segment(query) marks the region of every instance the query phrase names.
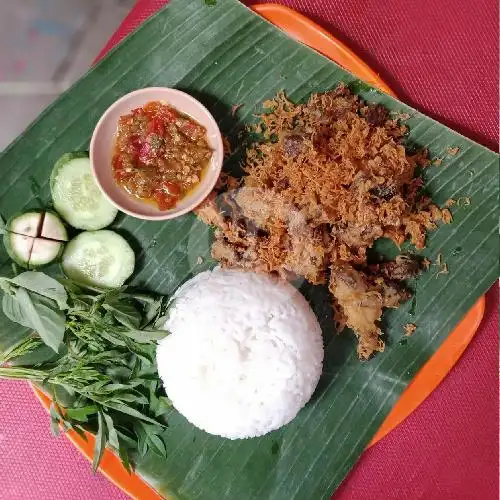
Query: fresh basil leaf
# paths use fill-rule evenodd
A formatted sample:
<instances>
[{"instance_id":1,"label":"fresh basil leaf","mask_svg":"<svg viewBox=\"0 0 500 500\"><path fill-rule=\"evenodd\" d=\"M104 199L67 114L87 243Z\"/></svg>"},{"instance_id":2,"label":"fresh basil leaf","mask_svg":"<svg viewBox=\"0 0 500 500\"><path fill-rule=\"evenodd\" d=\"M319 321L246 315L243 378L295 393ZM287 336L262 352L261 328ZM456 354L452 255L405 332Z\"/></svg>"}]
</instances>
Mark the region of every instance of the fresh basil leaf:
<instances>
[{"instance_id":1,"label":"fresh basil leaf","mask_svg":"<svg viewBox=\"0 0 500 500\"><path fill-rule=\"evenodd\" d=\"M88 416L94 414L98 412L98 407L94 405L89 406L78 408L67 408L66 413L67 417L83 422L88 422Z\"/></svg>"},{"instance_id":2,"label":"fresh basil leaf","mask_svg":"<svg viewBox=\"0 0 500 500\"><path fill-rule=\"evenodd\" d=\"M133 473L132 472L132 469L129 456L127 451L125 447L120 443L118 450L120 459L123 465L129 474ZM135 444L134 442L134 446L135 448Z\"/></svg>"},{"instance_id":3,"label":"fresh basil leaf","mask_svg":"<svg viewBox=\"0 0 500 500\"><path fill-rule=\"evenodd\" d=\"M26 289L53 300L55 300L60 309L67 309L68 307L67 301L68 297L67 293L63 285L53 278L41 272L28 271L22 273L10 280L10 282L20 287L26 288Z\"/></svg>"},{"instance_id":4,"label":"fresh basil leaf","mask_svg":"<svg viewBox=\"0 0 500 500\"><path fill-rule=\"evenodd\" d=\"M126 390L132 390L136 387L141 384L141 380L133 380L135 381L130 381L127 383L112 383L107 385L103 387L102 392L104 392L108 393Z\"/></svg>"},{"instance_id":5,"label":"fresh basil leaf","mask_svg":"<svg viewBox=\"0 0 500 500\"><path fill-rule=\"evenodd\" d=\"M162 396L161 395L158 399L158 403L157 408L154 413L155 417L159 417L164 415L170 411L173 407L172 403L169 398Z\"/></svg>"},{"instance_id":6,"label":"fresh basil leaf","mask_svg":"<svg viewBox=\"0 0 500 500\"><path fill-rule=\"evenodd\" d=\"M105 369L105 374L114 380L123 381L131 378L131 373L132 373L131 369L124 366L113 366Z\"/></svg>"},{"instance_id":7,"label":"fresh basil leaf","mask_svg":"<svg viewBox=\"0 0 500 500\"><path fill-rule=\"evenodd\" d=\"M148 434L147 438L149 443L149 446L153 452L160 456L165 457L167 456L167 452L166 447L162 439L156 434Z\"/></svg>"},{"instance_id":8,"label":"fresh basil leaf","mask_svg":"<svg viewBox=\"0 0 500 500\"><path fill-rule=\"evenodd\" d=\"M122 347L126 347L126 337L125 339L119 338L114 334L111 332L109 332L101 330L100 332L99 330L99 335L106 340L111 344L114 346Z\"/></svg>"},{"instance_id":9,"label":"fresh basil leaf","mask_svg":"<svg viewBox=\"0 0 500 500\"><path fill-rule=\"evenodd\" d=\"M51 363L56 361L59 356L59 353L55 353L51 348L44 344L42 340L37 336L36 339L40 341L41 346L37 348L30 352L20 356L12 360L11 363L14 366L37 366L43 363Z\"/></svg>"},{"instance_id":10,"label":"fresh basil leaf","mask_svg":"<svg viewBox=\"0 0 500 500\"><path fill-rule=\"evenodd\" d=\"M151 341L155 341L160 340L164 338L169 335L169 332L165 330L144 330L137 329L133 330L123 331L122 334L140 343L150 343Z\"/></svg>"},{"instance_id":11,"label":"fresh basil leaf","mask_svg":"<svg viewBox=\"0 0 500 500\"><path fill-rule=\"evenodd\" d=\"M145 307L149 304L153 304L154 303L158 300L157 296L152 294L140 292L137 292L133 290L131 290L124 294L125 295L130 298L140 303Z\"/></svg>"},{"instance_id":12,"label":"fresh basil leaf","mask_svg":"<svg viewBox=\"0 0 500 500\"><path fill-rule=\"evenodd\" d=\"M117 426L117 433L121 444L131 449L137 449L137 443L135 429L132 424L128 425L126 431L124 430L123 425L123 418L120 419L121 425L120 429Z\"/></svg>"},{"instance_id":13,"label":"fresh basil leaf","mask_svg":"<svg viewBox=\"0 0 500 500\"><path fill-rule=\"evenodd\" d=\"M149 381L148 385L149 393L149 408L152 413L156 416L156 412L158 408L159 403L159 399L156 395L157 385L158 387L158 381L156 380L152 380L154 381Z\"/></svg>"},{"instance_id":14,"label":"fresh basil leaf","mask_svg":"<svg viewBox=\"0 0 500 500\"><path fill-rule=\"evenodd\" d=\"M123 325L127 327L132 329L136 329L140 326L142 317L139 311L132 303L124 301L113 300L103 304L103 308L112 313L116 320Z\"/></svg>"},{"instance_id":15,"label":"fresh basil leaf","mask_svg":"<svg viewBox=\"0 0 500 500\"><path fill-rule=\"evenodd\" d=\"M33 328L30 320L25 314L23 309L17 297L14 295L5 294L2 299L2 306L4 314L12 321L28 328Z\"/></svg>"},{"instance_id":16,"label":"fresh basil leaf","mask_svg":"<svg viewBox=\"0 0 500 500\"><path fill-rule=\"evenodd\" d=\"M91 302L90 302L82 296L78 296L70 294L71 302L71 308L70 306L69 314L76 312L78 312L89 311L91 307Z\"/></svg>"},{"instance_id":17,"label":"fresh basil leaf","mask_svg":"<svg viewBox=\"0 0 500 500\"><path fill-rule=\"evenodd\" d=\"M80 284L77 283L67 278L62 277L58 277L57 280L66 290L69 293L78 295L83 294L83 290Z\"/></svg>"},{"instance_id":18,"label":"fresh basil leaf","mask_svg":"<svg viewBox=\"0 0 500 500\"><path fill-rule=\"evenodd\" d=\"M113 325L113 327L116 323L116 319L114 314L110 311L106 311L104 315L102 317L102 321L105 323L109 325Z\"/></svg>"},{"instance_id":19,"label":"fresh basil leaf","mask_svg":"<svg viewBox=\"0 0 500 500\"><path fill-rule=\"evenodd\" d=\"M33 328L47 345L57 353L63 339L65 330L65 313L58 308L53 300L28 291L24 288L17 288L15 296L23 316L23 322L19 324Z\"/></svg>"},{"instance_id":20,"label":"fresh basil leaf","mask_svg":"<svg viewBox=\"0 0 500 500\"><path fill-rule=\"evenodd\" d=\"M88 385L85 389L84 393L97 393L101 391L104 386L108 384L108 380L104 380L102 381L96 382L93 384Z\"/></svg>"},{"instance_id":21,"label":"fresh basil leaf","mask_svg":"<svg viewBox=\"0 0 500 500\"><path fill-rule=\"evenodd\" d=\"M148 422L156 426L167 427L163 424L162 424L127 405L115 402L109 402L105 405L107 406L121 412L137 418L143 421Z\"/></svg>"},{"instance_id":22,"label":"fresh basil leaf","mask_svg":"<svg viewBox=\"0 0 500 500\"><path fill-rule=\"evenodd\" d=\"M139 358L143 363L150 365L154 363L155 359L155 353L154 346L149 343L148 344L144 343L135 342L130 338L122 332L122 336L123 340L129 351Z\"/></svg>"},{"instance_id":23,"label":"fresh basil leaf","mask_svg":"<svg viewBox=\"0 0 500 500\"><path fill-rule=\"evenodd\" d=\"M4 277L0 277L0 289L6 294L13 295L15 290L11 283L11 279Z\"/></svg>"},{"instance_id":24,"label":"fresh basil leaf","mask_svg":"<svg viewBox=\"0 0 500 500\"><path fill-rule=\"evenodd\" d=\"M71 407L75 404L76 398L75 392L70 389L67 389L59 385L52 386L52 391L54 395L54 400L57 400L62 407L67 408Z\"/></svg>"},{"instance_id":25,"label":"fresh basil leaf","mask_svg":"<svg viewBox=\"0 0 500 500\"><path fill-rule=\"evenodd\" d=\"M161 298L157 299L152 302L146 302L144 309L144 317L141 326L143 329L151 323L156 319L162 308L164 299L162 296Z\"/></svg>"},{"instance_id":26,"label":"fresh basil leaf","mask_svg":"<svg viewBox=\"0 0 500 500\"><path fill-rule=\"evenodd\" d=\"M158 316L154 321L152 325L154 329L162 329L166 322L168 318L168 316L167 314L163 314L165 315Z\"/></svg>"},{"instance_id":27,"label":"fresh basil leaf","mask_svg":"<svg viewBox=\"0 0 500 500\"><path fill-rule=\"evenodd\" d=\"M119 451L120 445L118 435L116 430L114 426L113 420L111 416L105 412L103 412L103 416L107 426L108 434L108 442L115 450Z\"/></svg>"},{"instance_id":28,"label":"fresh basil leaf","mask_svg":"<svg viewBox=\"0 0 500 500\"><path fill-rule=\"evenodd\" d=\"M3 295L2 304L4 313L9 319L26 327L34 329L42 339L44 343L57 352L64 336L65 326L65 316L63 312L59 310L54 301L40 295L28 292L25 288L17 288L14 295Z\"/></svg>"},{"instance_id":29,"label":"fresh basil leaf","mask_svg":"<svg viewBox=\"0 0 500 500\"><path fill-rule=\"evenodd\" d=\"M134 393L130 393L116 394L115 399L120 401L121 402L135 403L138 404L147 405L148 403L148 399L144 396L139 393L135 392Z\"/></svg>"},{"instance_id":30,"label":"fresh basil leaf","mask_svg":"<svg viewBox=\"0 0 500 500\"><path fill-rule=\"evenodd\" d=\"M137 438L137 448L140 455L142 458L147 452L149 447L146 430L140 425L135 425L137 426L134 426L136 432Z\"/></svg>"},{"instance_id":31,"label":"fresh basil leaf","mask_svg":"<svg viewBox=\"0 0 500 500\"><path fill-rule=\"evenodd\" d=\"M106 423L103 417L103 414L100 410L98 413L98 429L95 440L94 454L93 458L92 469L95 473L102 459L104 453L107 440L107 430Z\"/></svg>"},{"instance_id":32,"label":"fresh basil leaf","mask_svg":"<svg viewBox=\"0 0 500 500\"><path fill-rule=\"evenodd\" d=\"M25 357L32 353L40 347L44 345L40 338L36 337L28 336L12 346L0 354L0 364L8 362L12 363L13 361L16 362L20 358Z\"/></svg>"}]
</instances>

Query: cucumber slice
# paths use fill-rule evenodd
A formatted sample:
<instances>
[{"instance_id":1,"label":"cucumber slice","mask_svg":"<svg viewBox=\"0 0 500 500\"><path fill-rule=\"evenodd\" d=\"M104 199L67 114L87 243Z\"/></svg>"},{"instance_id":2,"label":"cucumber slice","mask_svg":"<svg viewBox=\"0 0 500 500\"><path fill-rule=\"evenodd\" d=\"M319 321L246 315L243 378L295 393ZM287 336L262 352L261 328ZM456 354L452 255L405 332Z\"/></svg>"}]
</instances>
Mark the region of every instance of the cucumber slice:
<instances>
[{"instance_id":1,"label":"cucumber slice","mask_svg":"<svg viewBox=\"0 0 500 500\"><path fill-rule=\"evenodd\" d=\"M90 230L95 230L103 228L110 224L116 216L117 210L101 192L93 177L88 154L83 152L75 152L63 155L56 163L52 171L50 182L50 186L55 209L62 217L66 221L75 228Z\"/></svg>"},{"instance_id":2,"label":"cucumber slice","mask_svg":"<svg viewBox=\"0 0 500 500\"><path fill-rule=\"evenodd\" d=\"M79 283L86 285L109 288L119 287L128 279L134 270L135 262L135 256L133 250L124 238L110 230L82 232L68 243L62 257L62 268L67 277Z\"/></svg>"},{"instance_id":3,"label":"cucumber slice","mask_svg":"<svg viewBox=\"0 0 500 500\"><path fill-rule=\"evenodd\" d=\"M62 242L40 238L35 238L32 247L28 265L29 268L35 268L46 265L59 257L62 252L64 245Z\"/></svg>"},{"instance_id":4,"label":"cucumber slice","mask_svg":"<svg viewBox=\"0 0 500 500\"><path fill-rule=\"evenodd\" d=\"M15 215L8 220L6 225L6 229L11 232L27 236L34 237L38 236L44 215L42 211L29 211L22 214Z\"/></svg>"},{"instance_id":5,"label":"cucumber slice","mask_svg":"<svg viewBox=\"0 0 500 500\"><path fill-rule=\"evenodd\" d=\"M10 232L6 232L4 235L3 240L5 248L10 258L15 262L21 266L27 268L29 267L29 261L35 239L33 237Z\"/></svg>"},{"instance_id":6,"label":"cucumber slice","mask_svg":"<svg viewBox=\"0 0 500 500\"><path fill-rule=\"evenodd\" d=\"M54 213L54 212L46 211L44 217L42 224L40 236L51 240L63 241L67 241L68 237L66 229L63 223L57 214Z\"/></svg>"}]
</instances>

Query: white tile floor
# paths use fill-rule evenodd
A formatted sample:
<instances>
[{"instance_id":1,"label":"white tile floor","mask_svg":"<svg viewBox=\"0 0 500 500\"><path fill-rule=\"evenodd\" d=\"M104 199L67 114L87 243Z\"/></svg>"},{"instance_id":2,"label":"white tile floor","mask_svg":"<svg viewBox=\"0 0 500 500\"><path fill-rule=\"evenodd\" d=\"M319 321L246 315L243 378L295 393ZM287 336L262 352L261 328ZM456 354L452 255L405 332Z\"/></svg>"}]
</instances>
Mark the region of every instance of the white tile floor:
<instances>
[{"instance_id":1,"label":"white tile floor","mask_svg":"<svg viewBox=\"0 0 500 500\"><path fill-rule=\"evenodd\" d=\"M2 114L0 121L0 150L4 149L34 118L64 90L80 77L86 70L134 4L134 0L0 0L0 107Z\"/></svg>"}]
</instances>

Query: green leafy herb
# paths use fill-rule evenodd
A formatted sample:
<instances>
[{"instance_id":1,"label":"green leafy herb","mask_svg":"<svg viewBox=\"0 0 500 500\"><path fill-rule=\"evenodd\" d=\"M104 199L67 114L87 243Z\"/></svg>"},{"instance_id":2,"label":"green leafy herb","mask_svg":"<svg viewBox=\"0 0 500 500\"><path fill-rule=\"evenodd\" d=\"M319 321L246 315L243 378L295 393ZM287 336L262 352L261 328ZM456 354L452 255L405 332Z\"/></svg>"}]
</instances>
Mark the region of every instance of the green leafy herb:
<instances>
[{"instance_id":1,"label":"green leafy herb","mask_svg":"<svg viewBox=\"0 0 500 500\"><path fill-rule=\"evenodd\" d=\"M67 309L68 305L67 306L68 295L63 285L56 280L41 272L28 271L21 274L10 280L10 283L19 286L43 296L56 301L60 309Z\"/></svg>"},{"instance_id":2,"label":"green leafy herb","mask_svg":"<svg viewBox=\"0 0 500 500\"><path fill-rule=\"evenodd\" d=\"M29 337L16 344L4 352L0 354L0 365L8 362L14 359L24 357L30 354L44 345L43 341L37 337Z\"/></svg>"},{"instance_id":3,"label":"green leafy herb","mask_svg":"<svg viewBox=\"0 0 500 500\"><path fill-rule=\"evenodd\" d=\"M45 344L57 352L64 336L65 326L65 316L63 311L59 309L53 300L29 291L25 288L20 287L12 288L12 294L8 295L4 295L2 303L4 313L10 319L28 328L34 329L39 335Z\"/></svg>"},{"instance_id":4,"label":"green leafy herb","mask_svg":"<svg viewBox=\"0 0 500 500\"><path fill-rule=\"evenodd\" d=\"M0 358L0 378L26 379L39 384L51 393L54 402L50 411L52 432L57 435L61 430L73 429L82 434L85 429L96 433L93 467L96 471L107 445L117 451L125 467L131 472L131 460L144 449L165 455L167 450L161 435L167 424L163 417L170 407L168 399L162 393L155 363L155 342L166 336L167 332L152 327L164 312L165 298L127 291L124 287L110 291L84 287L67 280L58 281L40 272L25 272L13 279L0 277L0 288L4 294L2 301L3 311L8 318L37 332L5 351ZM27 355L33 355L47 345L59 353L55 356L32 366L19 364Z\"/></svg>"},{"instance_id":5,"label":"green leafy herb","mask_svg":"<svg viewBox=\"0 0 500 500\"><path fill-rule=\"evenodd\" d=\"M128 302L120 301L115 299L110 301L103 304L104 309L112 313L116 320L123 325L130 328L134 329L138 329L142 318L135 306Z\"/></svg>"},{"instance_id":6,"label":"green leafy herb","mask_svg":"<svg viewBox=\"0 0 500 500\"><path fill-rule=\"evenodd\" d=\"M72 419L83 422L88 422L88 416L97 413L98 409L99 408L95 405L88 406L79 408L71 408L67 409L66 416Z\"/></svg>"},{"instance_id":7,"label":"green leafy herb","mask_svg":"<svg viewBox=\"0 0 500 500\"><path fill-rule=\"evenodd\" d=\"M96 471L102 458L106 446L107 440L107 430L106 423L103 417L103 414L100 410L98 413L98 430L96 436L94 451L94 455L93 459L92 468L94 472Z\"/></svg>"}]
</instances>

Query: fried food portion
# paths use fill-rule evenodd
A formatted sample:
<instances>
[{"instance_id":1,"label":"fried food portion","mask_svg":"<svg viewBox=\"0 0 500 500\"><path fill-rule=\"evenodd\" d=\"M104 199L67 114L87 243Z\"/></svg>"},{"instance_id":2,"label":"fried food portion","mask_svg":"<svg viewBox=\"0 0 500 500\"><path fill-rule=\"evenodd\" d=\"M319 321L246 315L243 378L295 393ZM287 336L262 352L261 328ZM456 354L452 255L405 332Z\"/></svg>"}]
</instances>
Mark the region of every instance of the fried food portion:
<instances>
[{"instance_id":1,"label":"fried food portion","mask_svg":"<svg viewBox=\"0 0 500 500\"><path fill-rule=\"evenodd\" d=\"M366 276L348 265L333 265L331 271L329 289L335 298L337 315L341 323L353 329L358 337L358 356L362 359L367 359L374 351L383 352L385 343L380 339L381 331L377 324L382 315L383 307L383 300L381 294L367 282Z\"/></svg>"},{"instance_id":2,"label":"fried food portion","mask_svg":"<svg viewBox=\"0 0 500 500\"><path fill-rule=\"evenodd\" d=\"M247 148L244 167L246 174L239 182L225 183L225 189L217 200L210 199L197 209L198 217L217 228L212 254L223 266L277 274L285 277L302 276L314 284L329 282L337 321L352 327L359 339L359 356L364 359L383 348L378 322L385 307L396 307L409 296L400 282L419 273L420 265L403 256L390 263L368 266L367 251L380 237L390 238L399 247L407 238L418 248L425 248L426 232L437 228L436 222L448 217L422 191L423 181L417 174L417 167L426 167L429 162L424 151L409 154L403 142L408 129L391 118L387 110L378 104L367 104L342 84L334 90L321 94L313 94L306 104L293 104L282 93L264 104L270 112L263 114L253 131L261 135L262 140Z\"/></svg>"},{"instance_id":3,"label":"fried food portion","mask_svg":"<svg viewBox=\"0 0 500 500\"><path fill-rule=\"evenodd\" d=\"M380 277L372 277L361 271L358 271L348 264L336 264L331 267L329 289L334 296L336 316L341 328L345 325L354 330L358 338L358 344L357 348L360 359L367 359L376 351L380 352L384 351L384 343L380 337L382 333L378 325L384 307L397 308L402 302L407 300L411 295L405 288L398 284Z\"/></svg>"}]
</instances>

